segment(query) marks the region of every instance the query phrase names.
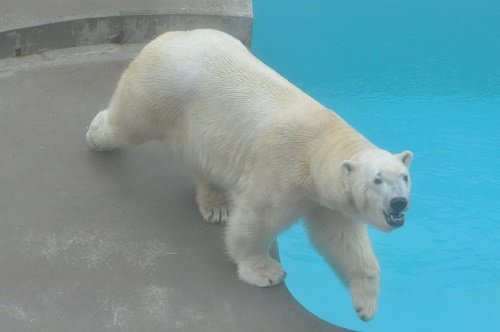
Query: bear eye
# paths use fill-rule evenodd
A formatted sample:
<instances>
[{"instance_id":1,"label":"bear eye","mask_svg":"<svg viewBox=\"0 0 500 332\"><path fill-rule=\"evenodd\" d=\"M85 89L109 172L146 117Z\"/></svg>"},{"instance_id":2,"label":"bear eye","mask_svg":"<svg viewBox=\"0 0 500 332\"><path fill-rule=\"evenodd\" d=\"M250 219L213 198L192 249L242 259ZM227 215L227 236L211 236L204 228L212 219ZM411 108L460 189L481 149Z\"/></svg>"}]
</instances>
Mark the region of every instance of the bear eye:
<instances>
[{"instance_id":1,"label":"bear eye","mask_svg":"<svg viewBox=\"0 0 500 332\"><path fill-rule=\"evenodd\" d=\"M377 178L373 180L374 184L378 185L382 184L383 181L379 178Z\"/></svg>"},{"instance_id":2,"label":"bear eye","mask_svg":"<svg viewBox=\"0 0 500 332\"><path fill-rule=\"evenodd\" d=\"M408 182L409 178L408 179L408 175L405 174L402 176L403 180L403 181Z\"/></svg>"}]
</instances>

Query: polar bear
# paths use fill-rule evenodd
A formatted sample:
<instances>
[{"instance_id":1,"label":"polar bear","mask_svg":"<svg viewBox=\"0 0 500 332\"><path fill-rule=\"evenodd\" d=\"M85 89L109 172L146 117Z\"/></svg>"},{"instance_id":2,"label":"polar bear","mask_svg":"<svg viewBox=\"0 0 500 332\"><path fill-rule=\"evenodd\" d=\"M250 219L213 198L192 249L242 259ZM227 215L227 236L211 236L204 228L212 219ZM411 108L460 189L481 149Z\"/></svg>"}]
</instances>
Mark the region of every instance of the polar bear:
<instances>
[{"instance_id":1,"label":"polar bear","mask_svg":"<svg viewBox=\"0 0 500 332\"><path fill-rule=\"evenodd\" d=\"M225 239L228 253L236 265L240 279L250 284L263 287L279 284L286 275L279 263L269 255L270 247L278 234L302 216L306 221L312 241L350 290L354 307L361 319L368 320L374 317L379 289L379 267L367 233L366 223L389 232L403 225L405 211L409 208L411 151L392 154L375 146L340 117L317 102L253 56L240 41L220 31L203 29L165 33L147 45L123 73L108 108L98 113L90 124L86 137L91 147L99 152L135 145L154 139L166 141L193 173L196 185L196 200L203 219L213 223L227 223Z\"/></svg>"}]
</instances>

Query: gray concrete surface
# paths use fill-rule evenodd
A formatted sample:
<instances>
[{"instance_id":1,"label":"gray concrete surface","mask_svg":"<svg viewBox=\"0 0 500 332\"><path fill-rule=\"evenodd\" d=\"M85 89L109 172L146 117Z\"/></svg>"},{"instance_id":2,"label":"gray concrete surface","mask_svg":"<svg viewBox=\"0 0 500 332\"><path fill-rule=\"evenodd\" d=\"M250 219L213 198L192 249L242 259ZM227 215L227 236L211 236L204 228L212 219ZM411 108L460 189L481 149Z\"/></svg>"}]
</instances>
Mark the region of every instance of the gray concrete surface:
<instances>
[{"instance_id":1,"label":"gray concrete surface","mask_svg":"<svg viewBox=\"0 0 500 332\"><path fill-rule=\"evenodd\" d=\"M105 107L126 64L140 50L138 45L107 45L63 50L36 55L0 60L0 235L0 331L10 332L109 331L340 331L311 315L292 299L285 286L262 289L247 285L238 280L234 265L228 260L223 247L223 227L202 222L194 201L194 189L189 175L163 144L153 142L128 150L109 153L90 152L84 139L87 125L97 111Z\"/></svg>"},{"instance_id":2,"label":"gray concrete surface","mask_svg":"<svg viewBox=\"0 0 500 332\"><path fill-rule=\"evenodd\" d=\"M163 32L171 30L184 30L204 27L218 29L232 34L250 47L253 18L251 0L109 0L105 1L91 0L68 1L64 0L46 0L42 1L20 0L0 0L0 58L38 53L49 50L71 47L109 43L145 43Z\"/></svg>"},{"instance_id":3,"label":"gray concrete surface","mask_svg":"<svg viewBox=\"0 0 500 332\"><path fill-rule=\"evenodd\" d=\"M161 331L249 331L346 331L320 320L303 309L291 296L285 286L262 289L247 285L238 280L234 264L229 261L223 246L223 226L204 224L196 208L193 184L189 174L163 144L154 142L129 150L110 153L94 153L87 147L84 136L88 124L98 110L105 108L122 71L143 45L163 31L209 27L229 32L250 46L252 23L251 0L71 0L0 0L0 228L0 332Z\"/></svg>"}]
</instances>

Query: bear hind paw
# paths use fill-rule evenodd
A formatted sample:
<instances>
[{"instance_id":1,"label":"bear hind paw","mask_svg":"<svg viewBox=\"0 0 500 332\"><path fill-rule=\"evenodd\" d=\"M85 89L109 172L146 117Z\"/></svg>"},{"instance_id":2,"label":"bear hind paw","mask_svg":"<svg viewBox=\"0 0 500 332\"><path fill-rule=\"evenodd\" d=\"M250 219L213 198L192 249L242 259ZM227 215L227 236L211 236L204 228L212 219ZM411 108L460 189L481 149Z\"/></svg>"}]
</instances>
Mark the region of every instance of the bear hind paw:
<instances>
[{"instance_id":1,"label":"bear hind paw","mask_svg":"<svg viewBox=\"0 0 500 332\"><path fill-rule=\"evenodd\" d=\"M225 194L213 191L211 192L206 192L202 194L199 193L196 198L200 212L204 220L210 223L227 223L229 219L229 203L227 199Z\"/></svg>"}]
</instances>

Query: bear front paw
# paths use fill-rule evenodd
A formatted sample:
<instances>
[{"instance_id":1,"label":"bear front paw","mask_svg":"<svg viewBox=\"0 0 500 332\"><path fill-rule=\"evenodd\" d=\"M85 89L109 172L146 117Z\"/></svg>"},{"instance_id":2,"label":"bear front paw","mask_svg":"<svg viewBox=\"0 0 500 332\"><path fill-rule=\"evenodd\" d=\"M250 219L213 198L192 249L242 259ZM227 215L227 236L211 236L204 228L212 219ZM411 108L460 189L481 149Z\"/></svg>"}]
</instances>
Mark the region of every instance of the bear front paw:
<instances>
[{"instance_id":1,"label":"bear front paw","mask_svg":"<svg viewBox=\"0 0 500 332\"><path fill-rule=\"evenodd\" d=\"M373 318L377 310L377 304L379 291L378 282L378 278L365 278L352 283L351 287L351 291L353 302L353 306L359 318L364 321L369 321Z\"/></svg>"},{"instance_id":2,"label":"bear front paw","mask_svg":"<svg viewBox=\"0 0 500 332\"><path fill-rule=\"evenodd\" d=\"M283 281L286 275L280 264L272 259L270 258L264 261L254 262L246 262L238 263L238 272L240 279L250 284L260 287L267 287L279 284Z\"/></svg>"},{"instance_id":3,"label":"bear front paw","mask_svg":"<svg viewBox=\"0 0 500 332\"><path fill-rule=\"evenodd\" d=\"M361 320L366 321L372 320L374 316L377 309L377 299L375 298L367 298L363 299L355 299L353 304L355 309L358 316Z\"/></svg>"}]
</instances>

